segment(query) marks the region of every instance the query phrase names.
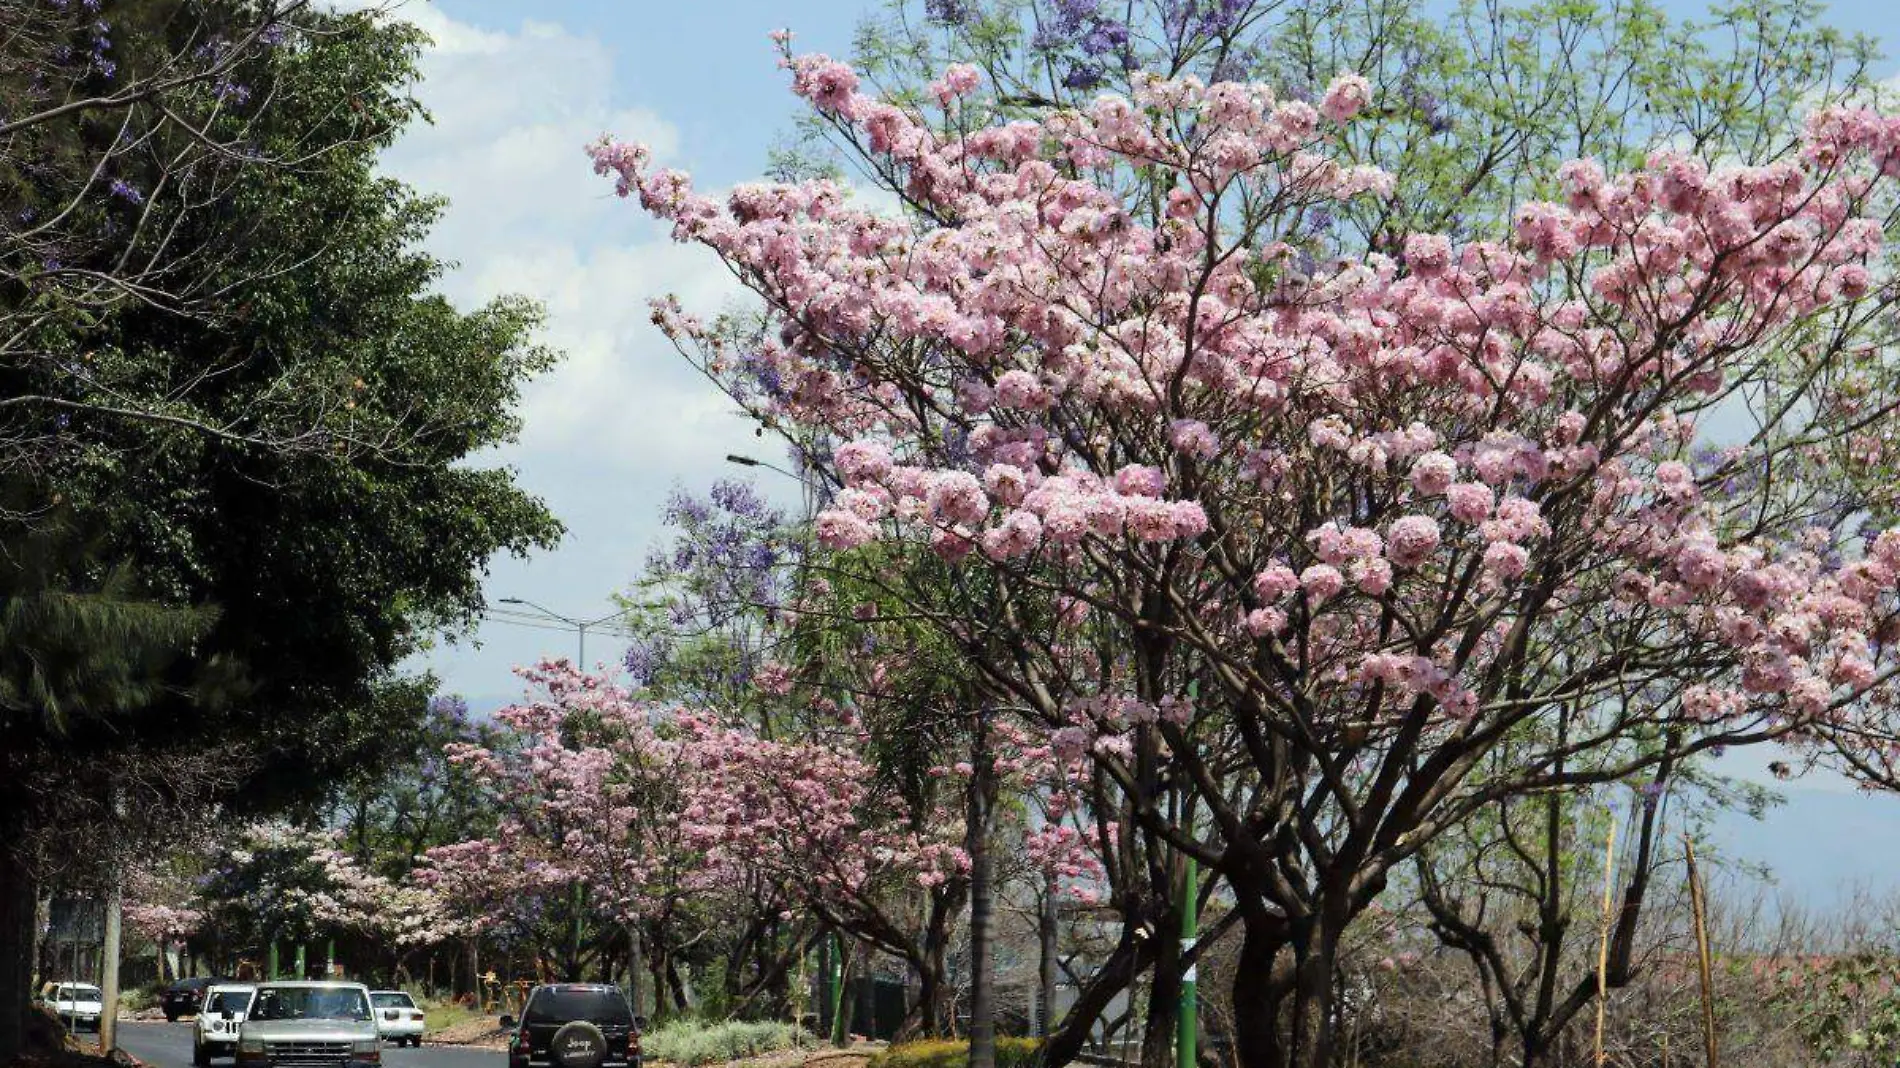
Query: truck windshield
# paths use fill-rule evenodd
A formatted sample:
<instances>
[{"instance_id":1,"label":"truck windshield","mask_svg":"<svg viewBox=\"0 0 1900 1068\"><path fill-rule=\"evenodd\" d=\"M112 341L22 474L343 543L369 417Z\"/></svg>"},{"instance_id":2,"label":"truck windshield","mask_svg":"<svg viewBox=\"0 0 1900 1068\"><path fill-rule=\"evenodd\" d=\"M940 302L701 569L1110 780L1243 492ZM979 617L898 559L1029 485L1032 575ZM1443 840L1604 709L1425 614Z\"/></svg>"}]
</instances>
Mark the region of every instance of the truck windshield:
<instances>
[{"instance_id":1,"label":"truck windshield","mask_svg":"<svg viewBox=\"0 0 1900 1068\"><path fill-rule=\"evenodd\" d=\"M362 990L347 988L266 988L259 989L252 1001L247 1018L253 1021L320 1019L367 1021L371 1019L368 1002Z\"/></svg>"}]
</instances>

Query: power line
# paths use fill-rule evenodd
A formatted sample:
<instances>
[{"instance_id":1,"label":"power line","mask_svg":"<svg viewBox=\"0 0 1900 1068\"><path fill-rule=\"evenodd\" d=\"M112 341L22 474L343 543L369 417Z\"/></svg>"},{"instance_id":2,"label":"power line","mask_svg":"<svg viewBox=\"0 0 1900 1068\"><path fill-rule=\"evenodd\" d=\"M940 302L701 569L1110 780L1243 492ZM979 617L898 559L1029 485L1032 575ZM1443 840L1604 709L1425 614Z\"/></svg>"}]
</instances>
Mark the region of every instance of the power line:
<instances>
[{"instance_id":1,"label":"power line","mask_svg":"<svg viewBox=\"0 0 1900 1068\"><path fill-rule=\"evenodd\" d=\"M525 614L513 614L490 609L479 614L484 621L501 623L519 627L561 633L574 633L574 628L550 622L544 618ZM634 633L620 628L604 627L590 628L588 632L607 635L632 641L639 636Z\"/></svg>"}]
</instances>

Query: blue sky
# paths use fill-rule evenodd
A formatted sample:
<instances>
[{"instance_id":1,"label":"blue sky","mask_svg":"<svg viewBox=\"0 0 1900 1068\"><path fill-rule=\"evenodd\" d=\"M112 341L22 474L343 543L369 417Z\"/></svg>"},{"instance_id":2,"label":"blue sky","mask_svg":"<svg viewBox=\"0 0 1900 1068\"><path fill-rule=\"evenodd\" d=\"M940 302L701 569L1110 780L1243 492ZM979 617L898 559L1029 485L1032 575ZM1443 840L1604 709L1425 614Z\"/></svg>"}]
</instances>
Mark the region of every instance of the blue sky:
<instances>
[{"instance_id":1,"label":"blue sky","mask_svg":"<svg viewBox=\"0 0 1900 1068\"><path fill-rule=\"evenodd\" d=\"M338 0L342 6L393 8L433 34L418 94L437 122L408 134L386 158L391 173L451 201L431 248L459 264L442 285L451 299L468 306L502 293L524 293L547 303L545 341L567 353L563 365L526 394L522 441L502 454L528 489L544 496L571 531L561 548L526 561L496 560L487 588L490 602L521 597L575 619L606 615L660 535L659 513L672 486L702 487L735 471L723 457L758 449L748 428L667 348L647 321L647 297L675 291L690 308L716 308L737 293L711 257L675 245L590 172L580 146L604 131L649 143L663 162L690 170L703 187L722 187L757 176L796 113L766 34L783 25L796 30L800 49L847 55L853 29L878 0ZM1900 832L1900 800L1841 795L1838 784L1817 781L1798 791L1762 832L1736 826L1723 833L1736 851L1785 869L1806 897L1848 878L1889 882L1900 877L1900 862L1853 846L1876 828ZM545 654L573 655L574 635L492 621L469 641L439 645L409 666L435 670L445 690L464 694L478 711L489 711L521 693L510 669ZM1893 0L1850 0L1833 7L1828 22L1882 38L1888 52L1900 54ZM624 645L597 634L588 643L587 661L618 661ZM1769 755L1732 758L1732 772L1756 777ZM760 488L790 501L793 488L765 473ZM1674 0L1665 4L1678 18L1701 13L1705 5ZM1879 73L1893 78L1900 66L1890 59ZM1833 796L1804 802L1815 788Z\"/></svg>"}]
</instances>

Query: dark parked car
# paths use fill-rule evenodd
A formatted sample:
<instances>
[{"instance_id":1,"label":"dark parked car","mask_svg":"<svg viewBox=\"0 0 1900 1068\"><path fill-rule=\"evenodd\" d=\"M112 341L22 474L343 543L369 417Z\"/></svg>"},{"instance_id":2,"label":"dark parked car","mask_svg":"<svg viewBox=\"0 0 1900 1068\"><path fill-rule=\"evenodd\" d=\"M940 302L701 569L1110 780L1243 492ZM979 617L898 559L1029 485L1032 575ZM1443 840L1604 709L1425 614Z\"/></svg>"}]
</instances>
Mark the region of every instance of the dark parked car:
<instances>
[{"instance_id":1,"label":"dark parked car","mask_svg":"<svg viewBox=\"0 0 1900 1068\"><path fill-rule=\"evenodd\" d=\"M515 1032L509 1044L509 1068L639 1068L642 1060L638 1034L645 1021L634 1016L626 997L617 986L598 984L551 984L532 989L520 1020L503 1015L500 1026Z\"/></svg>"},{"instance_id":2,"label":"dark parked car","mask_svg":"<svg viewBox=\"0 0 1900 1068\"><path fill-rule=\"evenodd\" d=\"M166 989L160 999L160 1006L167 1020L174 1022L184 1016L194 1016L199 1013L208 990L211 986L232 982L227 979L216 977L195 977L182 980L173 984Z\"/></svg>"}]
</instances>

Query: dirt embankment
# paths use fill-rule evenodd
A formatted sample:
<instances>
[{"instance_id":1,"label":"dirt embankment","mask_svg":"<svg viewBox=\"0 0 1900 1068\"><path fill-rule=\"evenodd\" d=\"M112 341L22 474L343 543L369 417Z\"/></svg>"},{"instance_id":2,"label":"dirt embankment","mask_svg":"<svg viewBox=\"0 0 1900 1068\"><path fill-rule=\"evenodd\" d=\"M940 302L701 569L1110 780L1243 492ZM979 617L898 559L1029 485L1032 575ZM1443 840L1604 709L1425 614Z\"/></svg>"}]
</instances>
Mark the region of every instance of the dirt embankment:
<instances>
[{"instance_id":1,"label":"dirt embankment","mask_svg":"<svg viewBox=\"0 0 1900 1068\"><path fill-rule=\"evenodd\" d=\"M145 1068L144 1064L122 1050L114 1050L110 1055L101 1055L97 1050L96 1038L76 1039L68 1033L64 1025L47 1013L37 1008L27 1014L25 1053L11 1068Z\"/></svg>"},{"instance_id":2,"label":"dirt embankment","mask_svg":"<svg viewBox=\"0 0 1900 1068\"><path fill-rule=\"evenodd\" d=\"M460 1020L428 1033L425 1041L435 1044L466 1046L488 1049L506 1049L509 1034L499 1027L497 1018L493 1016L479 1016Z\"/></svg>"}]
</instances>

